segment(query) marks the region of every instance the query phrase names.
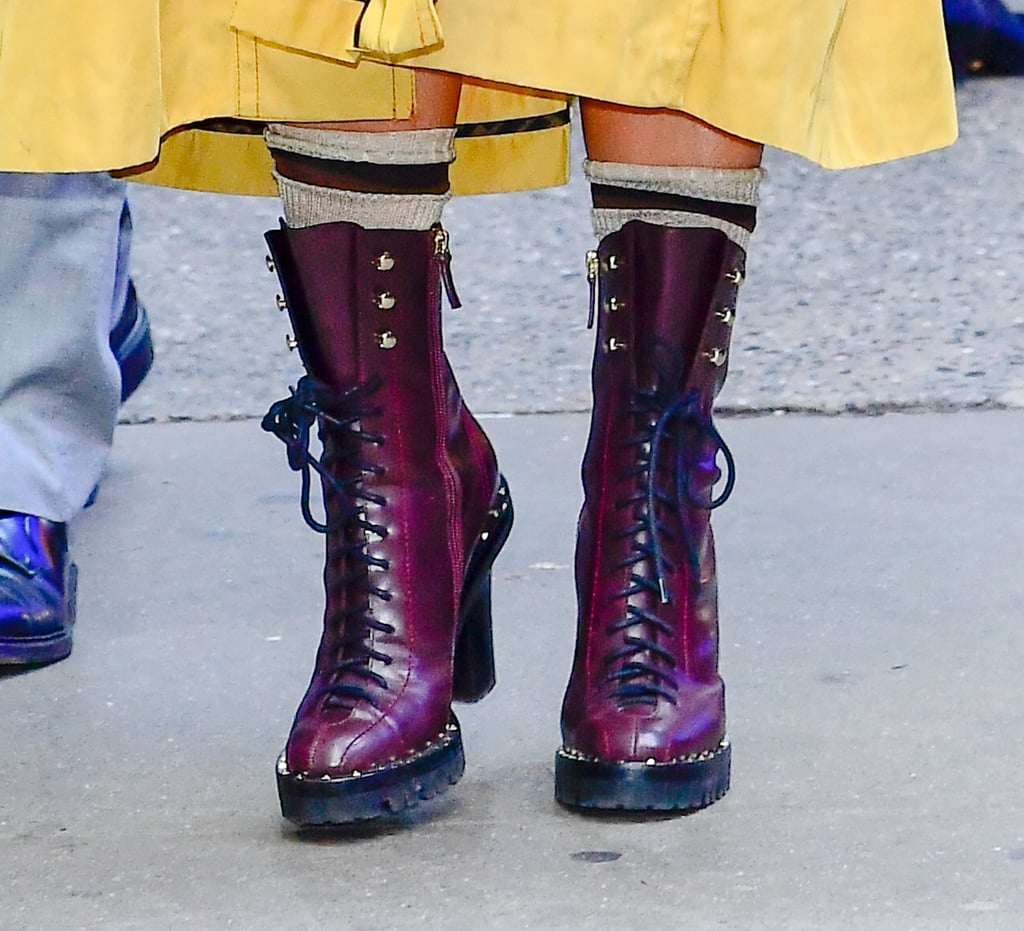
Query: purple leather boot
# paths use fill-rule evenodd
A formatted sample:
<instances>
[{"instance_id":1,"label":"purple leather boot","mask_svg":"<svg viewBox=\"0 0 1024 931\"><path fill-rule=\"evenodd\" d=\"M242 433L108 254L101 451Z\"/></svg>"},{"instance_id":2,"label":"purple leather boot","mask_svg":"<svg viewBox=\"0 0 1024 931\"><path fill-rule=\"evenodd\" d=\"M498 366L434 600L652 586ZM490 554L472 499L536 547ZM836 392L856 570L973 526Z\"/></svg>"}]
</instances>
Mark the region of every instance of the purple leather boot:
<instances>
[{"instance_id":1,"label":"purple leather boot","mask_svg":"<svg viewBox=\"0 0 1024 931\"><path fill-rule=\"evenodd\" d=\"M737 289L744 273L744 252L717 229L667 228L634 221L607 237L588 258L598 338L593 368L594 409L583 471L585 501L579 521L576 564L579 610L576 654L562 712L563 745L556 755L556 798L563 804L588 808L638 810L688 810L708 806L728 791L731 751L725 729L724 685L718 671L717 588L710 510L725 501L733 485L732 457L712 423L712 402L724 382ZM715 498L711 487L722 477L715 460L720 453L727 469L723 489Z\"/></svg>"},{"instance_id":2,"label":"purple leather boot","mask_svg":"<svg viewBox=\"0 0 1024 931\"><path fill-rule=\"evenodd\" d=\"M276 768L283 816L301 825L344 824L399 811L446 790L464 771L460 728L450 708L453 700L481 699L494 684L490 629L490 570L512 524L511 502L488 439L462 402L441 344L440 289L458 306L451 284L447 236L439 226L427 231L366 230L348 222L282 230L266 234L307 374L289 398L274 405L262 425L287 443L290 466L303 474L302 509L308 524L326 534L324 629L311 680ZM311 469L319 473L324 491L325 522L316 520L309 504ZM315 423L324 448L319 460L308 452L309 433Z\"/></svg>"}]
</instances>

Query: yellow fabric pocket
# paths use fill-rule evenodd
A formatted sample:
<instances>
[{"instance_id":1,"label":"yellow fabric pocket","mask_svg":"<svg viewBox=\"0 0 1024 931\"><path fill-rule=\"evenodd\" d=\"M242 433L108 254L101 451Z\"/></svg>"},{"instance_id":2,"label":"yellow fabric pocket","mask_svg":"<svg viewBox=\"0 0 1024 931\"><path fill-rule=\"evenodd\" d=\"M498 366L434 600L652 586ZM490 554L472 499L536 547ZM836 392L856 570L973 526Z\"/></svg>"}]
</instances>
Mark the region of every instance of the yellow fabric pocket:
<instances>
[{"instance_id":1,"label":"yellow fabric pocket","mask_svg":"<svg viewBox=\"0 0 1024 931\"><path fill-rule=\"evenodd\" d=\"M366 8L364 3L353 0L308 0L304 2L281 2L269 4L262 0L237 0L229 22L230 27L243 34L248 34L268 43L330 59L355 64L362 54L356 45L356 36L361 18Z\"/></svg>"}]
</instances>

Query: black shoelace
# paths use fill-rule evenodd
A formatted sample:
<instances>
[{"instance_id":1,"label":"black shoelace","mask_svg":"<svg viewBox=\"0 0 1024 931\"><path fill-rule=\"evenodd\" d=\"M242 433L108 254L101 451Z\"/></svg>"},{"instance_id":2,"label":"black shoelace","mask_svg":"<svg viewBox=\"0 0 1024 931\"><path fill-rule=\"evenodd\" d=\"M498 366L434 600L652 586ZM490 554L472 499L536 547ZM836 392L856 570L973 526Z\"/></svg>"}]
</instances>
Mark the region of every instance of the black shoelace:
<instances>
[{"instance_id":1,"label":"black shoelace","mask_svg":"<svg viewBox=\"0 0 1024 931\"><path fill-rule=\"evenodd\" d=\"M735 477L733 456L708 415L702 412L700 393L695 390L668 398L654 389L637 391L630 411L645 427L627 442L637 448L637 493L618 505L638 509L638 518L621 534L632 539L632 552L625 564L631 567L628 586L617 595L622 599L646 592L655 595L662 604L671 604L673 599L667 580L676 568L665 554L663 540L675 541L666 521L669 514L677 517L684 540L691 572L699 571L700 557L697 542L690 538L685 511L687 507L711 510L724 504L732 492ZM613 686L613 693L620 705L655 704L662 698L676 704L675 655L658 642L658 634L670 639L675 635L673 625L653 611L628 603L624 617L609 628L609 633L622 633L623 645L606 656L606 663L615 668L605 677ZM697 470L719 473L714 461L720 451L725 463L725 485L720 495L700 500L693 491L693 475ZM658 479L666 467L663 461L665 441L675 442L673 494L664 491ZM693 450L709 451L710 461L691 462Z\"/></svg>"},{"instance_id":2,"label":"black shoelace","mask_svg":"<svg viewBox=\"0 0 1024 931\"><path fill-rule=\"evenodd\" d=\"M366 475L380 475L384 470L363 454L364 445L381 446L384 438L364 429L363 421L382 412L369 401L380 385L374 381L337 392L310 376L304 376L288 397L273 404L260 425L285 443L290 467L301 474L301 510L306 523L317 532L327 534L334 549L329 556L350 569L335 580L338 587L346 592L343 609L331 620L343 630L336 661L321 692L330 704L348 706L361 700L377 706L372 686L385 690L389 687L385 678L371 668L371 660L390 665L392 657L370 645L373 633L392 634L395 627L374 617L368 606L373 598L387 603L392 597L389 591L370 582L375 570L388 571L390 562L369 552L371 542L387 538L387 528L367 519L365 505L386 506L385 498L362 487ZM327 508L324 523L313 517L310 501L312 469L323 479L327 495L337 496L338 508ZM337 452L333 461L315 457L309 449L311 427L319 421L322 429L330 429Z\"/></svg>"}]
</instances>

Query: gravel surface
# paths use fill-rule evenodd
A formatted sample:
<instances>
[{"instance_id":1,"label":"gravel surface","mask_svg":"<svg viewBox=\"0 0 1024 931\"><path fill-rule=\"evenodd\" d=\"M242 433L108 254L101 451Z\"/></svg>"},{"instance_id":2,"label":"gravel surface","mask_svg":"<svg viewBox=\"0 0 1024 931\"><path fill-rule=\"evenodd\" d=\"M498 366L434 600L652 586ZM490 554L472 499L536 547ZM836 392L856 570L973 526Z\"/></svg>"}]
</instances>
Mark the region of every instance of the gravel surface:
<instances>
[{"instance_id":1,"label":"gravel surface","mask_svg":"<svg viewBox=\"0 0 1024 931\"><path fill-rule=\"evenodd\" d=\"M960 89L961 139L949 150L886 165L833 174L785 153L769 152L759 226L752 245L722 410L744 413L784 410L817 412L1024 407L1024 308L1016 300L1024 282L1019 226L1024 206L1024 109L1019 106L1024 80L970 81ZM153 320L159 362L146 386L122 411L125 421L258 417L300 374L298 358L285 348L286 320L275 311L276 281L265 271L261 233L278 222L276 200L207 195L137 186L130 191L136 219L135 275ZM591 335L585 329L587 291L582 257L592 243L578 144L572 182L565 188L520 194L467 198L452 203L446 213L463 310L446 313L448 348L470 404L479 412L575 411L588 408Z\"/></svg>"}]
</instances>

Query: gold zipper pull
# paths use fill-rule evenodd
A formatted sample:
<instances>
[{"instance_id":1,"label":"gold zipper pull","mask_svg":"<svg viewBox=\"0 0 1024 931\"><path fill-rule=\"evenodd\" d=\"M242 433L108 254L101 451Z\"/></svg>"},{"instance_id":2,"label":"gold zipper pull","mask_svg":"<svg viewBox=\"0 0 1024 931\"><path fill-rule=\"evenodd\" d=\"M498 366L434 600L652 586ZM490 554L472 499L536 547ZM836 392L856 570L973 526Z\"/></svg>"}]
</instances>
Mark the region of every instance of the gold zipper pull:
<instances>
[{"instance_id":1,"label":"gold zipper pull","mask_svg":"<svg viewBox=\"0 0 1024 931\"><path fill-rule=\"evenodd\" d=\"M449 249L449 236L446 230L438 223L433 227L434 237L434 253L439 259L441 280L450 305L452 309L459 309L462 305L456 291L453 277L451 271L451 255Z\"/></svg>"},{"instance_id":2,"label":"gold zipper pull","mask_svg":"<svg viewBox=\"0 0 1024 931\"><path fill-rule=\"evenodd\" d=\"M449 236L446 230L439 224L435 224L432 228L434 236L434 251L437 256L445 256L449 251Z\"/></svg>"}]
</instances>

